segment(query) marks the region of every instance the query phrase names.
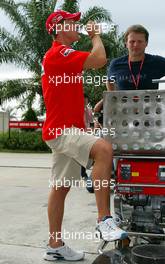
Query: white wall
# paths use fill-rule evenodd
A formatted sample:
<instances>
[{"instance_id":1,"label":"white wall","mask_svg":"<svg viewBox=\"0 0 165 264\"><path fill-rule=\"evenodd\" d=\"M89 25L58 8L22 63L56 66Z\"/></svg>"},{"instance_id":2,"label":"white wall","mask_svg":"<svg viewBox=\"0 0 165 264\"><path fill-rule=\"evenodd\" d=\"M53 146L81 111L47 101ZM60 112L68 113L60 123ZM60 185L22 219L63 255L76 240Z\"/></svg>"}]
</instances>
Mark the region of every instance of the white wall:
<instances>
[{"instance_id":1,"label":"white wall","mask_svg":"<svg viewBox=\"0 0 165 264\"><path fill-rule=\"evenodd\" d=\"M7 112L0 111L0 132L7 132L8 130L8 129L9 123L8 125L9 121L9 116Z\"/></svg>"}]
</instances>

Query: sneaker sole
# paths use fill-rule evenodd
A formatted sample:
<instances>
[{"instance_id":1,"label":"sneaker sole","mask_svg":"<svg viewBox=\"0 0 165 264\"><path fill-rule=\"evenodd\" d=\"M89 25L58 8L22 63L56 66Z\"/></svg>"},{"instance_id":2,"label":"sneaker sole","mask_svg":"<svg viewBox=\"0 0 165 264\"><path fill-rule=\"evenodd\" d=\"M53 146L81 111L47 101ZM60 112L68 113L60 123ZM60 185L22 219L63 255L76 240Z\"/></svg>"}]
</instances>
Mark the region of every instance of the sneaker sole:
<instances>
[{"instance_id":1,"label":"sneaker sole","mask_svg":"<svg viewBox=\"0 0 165 264\"><path fill-rule=\"evenodd\" d=\"M80 261L84 259L85 255L84 253L84 256L80 259L66 259L63 257L58 257L60 258L56 257L50 256L46 254L43 256L43 259L46 261Z\"/></svg>"},{"instance_id":2,"label":"sneaker sole","mask_svg":"<svg viewBox=\"0 0 165 264\"><path fill-rule=\"evenodd\" d=\"M113 242L119 240L123 240L127 238L128 236L128 234L127 233L123 233L120 238L108 240L103 238L102 235L101 231L100 230L96 228L96 237L108 242ZM98 234L99 231L100 237Z\"/></svg>"},{"instance_id":3,"label":"sneaker sole","mask_svg":"<svg viewBox=\"0 0 165 264\"><path fill-rule=\"evenodd\" d=\"M42 258L46 261L55 261L66 260L63 258L58 258L50 256L45 256Z\"/></svg>"}]
</instances>

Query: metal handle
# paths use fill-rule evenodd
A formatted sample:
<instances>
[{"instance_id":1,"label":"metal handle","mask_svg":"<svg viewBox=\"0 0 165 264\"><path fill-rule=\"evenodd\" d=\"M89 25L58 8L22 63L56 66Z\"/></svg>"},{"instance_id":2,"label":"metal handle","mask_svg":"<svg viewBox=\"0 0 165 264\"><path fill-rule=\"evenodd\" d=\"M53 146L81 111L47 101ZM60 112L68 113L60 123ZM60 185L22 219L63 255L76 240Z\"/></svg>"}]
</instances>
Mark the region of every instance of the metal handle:
<instances>
[{"instance_id":1,"label":"metal handle","mask_svg":"<svg viewBox=\"0 0 165 264\"><path fill-rule=\"evenodd\" d=\"M162 79L152 79L152 83L165 83L165 78L164 80Z\"/></svg>"}]
</instances>

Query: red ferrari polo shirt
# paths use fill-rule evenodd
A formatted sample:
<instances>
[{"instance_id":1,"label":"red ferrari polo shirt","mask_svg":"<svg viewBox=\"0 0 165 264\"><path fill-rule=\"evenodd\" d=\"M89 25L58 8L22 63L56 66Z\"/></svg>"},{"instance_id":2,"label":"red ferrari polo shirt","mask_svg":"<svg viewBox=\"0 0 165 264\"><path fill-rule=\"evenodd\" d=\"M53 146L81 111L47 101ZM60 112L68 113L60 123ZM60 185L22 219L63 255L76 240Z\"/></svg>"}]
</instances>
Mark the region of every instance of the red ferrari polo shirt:
<instances>
[{"instance_id":1,"label":"red ferrari polo shirt","mask_svg":"<svg viewBox=\"0 0 165 264\"><path fill-rule=\"evenodd\" d=\"M86 59L90 53L88 52L77 51L68 46L62 44L58 42L54 41L51 48L47 51L44 57L42 64L42 84L43 94L46 110L46 119L42 130L43 140L50 140L57 137L64 128L76 127L81 128L85 128L84 121L84 106L83 83L82 73L83 69L83 65Z\"/></svg>"}]
</instances>

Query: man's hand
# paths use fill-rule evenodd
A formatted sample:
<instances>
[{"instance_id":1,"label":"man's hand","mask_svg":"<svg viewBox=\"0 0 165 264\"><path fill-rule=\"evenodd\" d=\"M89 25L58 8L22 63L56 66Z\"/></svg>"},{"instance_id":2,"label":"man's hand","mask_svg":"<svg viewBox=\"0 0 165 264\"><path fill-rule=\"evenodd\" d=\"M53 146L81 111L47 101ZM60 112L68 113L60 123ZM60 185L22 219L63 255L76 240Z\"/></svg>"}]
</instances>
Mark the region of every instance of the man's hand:
<instances>
[{"instance_id":1,"label":"man's hand","mask_svg":"<svg viewBox=\"0 0 165 264\"><path fill-rule=\"evenodd\" d=\"M89 21L87 25L86 30L91 38L93 47L90 54L85 61L83 69L93 69L93 68L97 69L103 67L106 63L107 62L106 57L105 49L101 39L99 35L100 32L99 25L95 24L93 21Z\"/></svg>"},{"instance_id":2,"label":"man's hand","mask_svg":"<svg viewBox=\"0 0 165 264\"><path fill-rule=\"evenodd\" d=\"M114 91L115 89L115 84L108 81L106 83L107 90L110 91Z\"/></svg>"},{"instance_id":3,"label":"man's hand","mask_svg":"<svg viewBox=\"0 0 165 264\"><path fill-rule=\"evenodd\" d=\"M87 25L86 26L86 30L88 34L90 37L91 38L92 38L96 35L100 35L101 33L101 31L100 26L93 21L88 21Z\"/></svg>"}]
</instances>

